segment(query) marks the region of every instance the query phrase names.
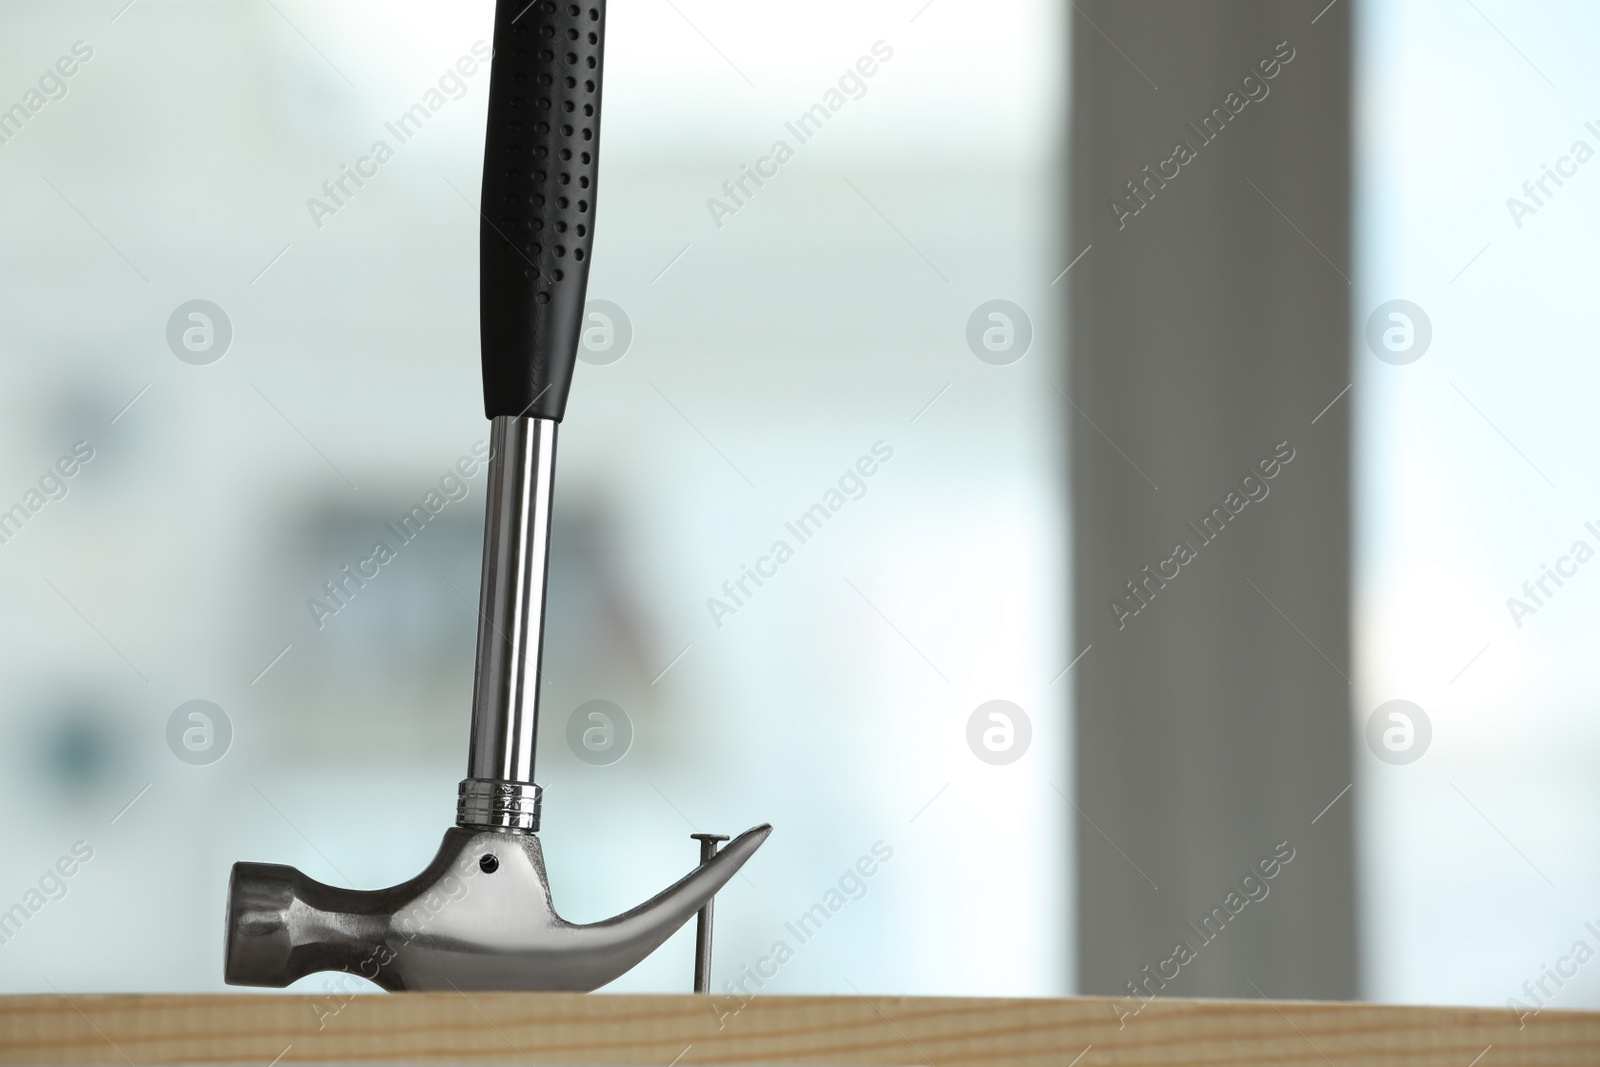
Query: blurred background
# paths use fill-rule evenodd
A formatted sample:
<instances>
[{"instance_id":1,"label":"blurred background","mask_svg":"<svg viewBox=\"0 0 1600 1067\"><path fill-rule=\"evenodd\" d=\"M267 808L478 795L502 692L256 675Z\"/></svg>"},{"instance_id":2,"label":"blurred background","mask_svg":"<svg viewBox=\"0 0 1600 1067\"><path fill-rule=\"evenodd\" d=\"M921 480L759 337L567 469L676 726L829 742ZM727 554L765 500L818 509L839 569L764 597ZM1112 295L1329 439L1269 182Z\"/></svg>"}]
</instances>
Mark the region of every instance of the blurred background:
<instances>
[{"instance_id":1,"label":"blurred background","mask_svg":"<svg viewBox=\"0 0 1600 1067\"><path fill-rule=\"evenodd\" d=\"M1580 5L1476 0L1148 3L934 0L751 6L712 0L615 0L609 10L601 185L588 336L561 437L540 756L551 888L566 917L587 922L632 907L693 865L692 831L778 830L718 901L716 990L790 942L764 992L1124 996L1183 941L1199 956L1149 995L1314 996L1503 1006L1583 940L1600 951L1600 854L1585 831L1600 811L1586 617L1600 602L1597 505L1587 492L1586 236L1596 225L1600 117L1584 109L1598 15ZM477 338L477 206L493 4L303 0L11 2L0 13L0 235L0 891L0 991L219 991L227 869L240 858L292 864L325 882L373 889L412 877L450 824L466 753L484 504ZM686 991L694 949L687 931L611 989ZM1294 449L1265 499L1234 509L1223 498L1282 441ZM1548 986L1538 1005L1600 1006L1599 967ZM1293 851L1262 900L1223 902L1280 843ZM819 935L799 945L784 925L836 892L845 898ZM751 596L726 592L782 539L794 552ZM786 528L833 491L846 501L803 543ZM375 578L331 592L382 541L396 550ZM1202 548L1167 584L1147 583L1180 538ZM1217 505L1232 515L1215 548L1190 529ZM892 857L861 884L840 879L874 847ZM395 530L419 506L430 518L409 540ZM793 128L819 102L831 116L815 131ZM614 741L585 747L599 713Z\"/></svg>"},{"instance_id":2,"label":"blurred background","mask_svg":"<svg viewBox=\"0 0 1600 1067\"><path fill-rule=\"evenodd\" d=\"M605 918L648 898L695 864L694 832L778 826L760 861L719 898L717 988L787 939L796 952L768 989L1061 992L1071 975L1065 635L1066 505L1059 400L1058 228L1065 26L1051 4L1031 2L973 22L958 6L670 4L653 0L611 8L593 300L605 302L562 430L540 757L545 844L557 906L574 922ZM0 950L3 989L219 990L226 875L236 859L290 863L329 883L376 888L414 876L450 825L467 750L484 502L481 470L450 500L439 483L488 436L477 363L477 206L488 73L456 70L492 37L492 3L119 2L8 4L0 18L7 107L81 40L93 54L0 149L7 269L0 329L0 498L10 507L80 440L94 455L0 550L4 909L79 839L95 857ZM980 362L965 341L969 315L993 298L1028 308L1032 351L1009 367ZM1015 765L981 763L967 746L968 717L995 698L1025 708L1033 741ZM194 699L220 707L233 731L224 759L192 766L169 746L168 719ZM880 842L893 856L806 945L785 931ZM567 741L570 719L596 699L622 709L632 745L585 763ZM694 958L691 927L614 988L687 990ZM878 468L804 544L785 531L867 456ZM707 607L782 539L795 555L731 615ZM324 590L383 540L398 553L342 606ZM783 140L794 156L742 206L723 191ZM447 502L408 544L391 531L433 490ZM832 92L845 103L803 143L786 128ZM434 91L441 106L404 142L387 128ZM378 174L331 196L346 167ZM381 139L394 156L364 165Z\"/></svg>"}]
</instances>

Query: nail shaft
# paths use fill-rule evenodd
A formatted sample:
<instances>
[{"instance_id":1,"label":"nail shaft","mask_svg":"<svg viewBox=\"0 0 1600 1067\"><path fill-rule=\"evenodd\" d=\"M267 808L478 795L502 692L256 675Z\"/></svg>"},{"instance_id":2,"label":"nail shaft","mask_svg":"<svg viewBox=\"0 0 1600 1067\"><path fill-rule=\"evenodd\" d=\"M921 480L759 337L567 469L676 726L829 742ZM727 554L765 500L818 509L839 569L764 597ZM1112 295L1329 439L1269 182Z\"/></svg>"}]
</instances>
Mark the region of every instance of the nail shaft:
<instances>
[{"instance_id":1,"label":"nail shaft","mask_svg":"<svg viewBox=\"0 0 1600 1067\"><path fill-rule=\"evenodd\" d=\"M698 913L696 949L694 972L694 993L710 993L714 897L708 900ZM725 835L707 834L692 834L692 838L700 842L700 864L705 864L717 854L720 843L730 839Z\"/></svg>"}]
</instances>

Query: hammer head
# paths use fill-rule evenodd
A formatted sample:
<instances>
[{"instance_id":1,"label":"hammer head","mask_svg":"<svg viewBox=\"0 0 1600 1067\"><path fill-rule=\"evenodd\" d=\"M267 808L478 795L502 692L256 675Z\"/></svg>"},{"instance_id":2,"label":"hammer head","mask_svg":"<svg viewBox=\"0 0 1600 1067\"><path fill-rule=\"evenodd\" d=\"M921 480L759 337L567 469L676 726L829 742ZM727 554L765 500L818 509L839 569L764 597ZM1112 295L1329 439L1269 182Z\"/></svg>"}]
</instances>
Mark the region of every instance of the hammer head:
<instances>
[{"instance_id":1,"label":"hammer head","mask_svg":"<svg viewBox=\"0 0 1600 1067\"><path fill-rule=\"evenodd\" d=\"M593 924L575 925L561 918L553 907L540 842L534 834L457 827L447 831L437 856L421 874L399 886L373 891L341 889L315 881L290 866L237 862L230 882L225 973L228 984L281 987L314 972L336 970L359 975L388 990L590 991L608 983L636 965L695 914L737 871L772 831L764 824L742 834L701 866L655 897L622 915Z\"/></svg>"}]
</instances>

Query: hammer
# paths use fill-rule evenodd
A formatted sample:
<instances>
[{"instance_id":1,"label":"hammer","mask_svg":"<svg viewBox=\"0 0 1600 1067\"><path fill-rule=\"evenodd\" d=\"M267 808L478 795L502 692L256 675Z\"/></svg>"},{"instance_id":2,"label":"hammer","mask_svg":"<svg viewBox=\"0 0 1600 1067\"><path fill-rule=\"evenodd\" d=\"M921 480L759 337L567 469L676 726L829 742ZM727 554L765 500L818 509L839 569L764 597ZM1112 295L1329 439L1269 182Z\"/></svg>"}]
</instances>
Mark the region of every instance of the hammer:
<instances>
[{"instance_id":1,"label":"hammer","mask_svg":"<svg viewBox=\"0 0 1600 1067\"><path fill-rule=\"evenodd\" d=\"M492 438L468 775L458 786L457 819L428 868L406 883L371 892L324 885L285 865L236 862L230 879L224 973L229 984L282 987L312 972L339 970L357 974L388 990L592 991L629 971L699 912L704 914L695 986L703 988L709 971L710 901L772 832L766 823L737 836L722 849L703 849L701 865L653 898L614 918L586 925L569 924L554 909L539 838L542 793L534 773L557 430L566 408L582 327L595 217L606 0L497 0L481 203L480 298L483 385Z\"/></svg>"}]
</instances>

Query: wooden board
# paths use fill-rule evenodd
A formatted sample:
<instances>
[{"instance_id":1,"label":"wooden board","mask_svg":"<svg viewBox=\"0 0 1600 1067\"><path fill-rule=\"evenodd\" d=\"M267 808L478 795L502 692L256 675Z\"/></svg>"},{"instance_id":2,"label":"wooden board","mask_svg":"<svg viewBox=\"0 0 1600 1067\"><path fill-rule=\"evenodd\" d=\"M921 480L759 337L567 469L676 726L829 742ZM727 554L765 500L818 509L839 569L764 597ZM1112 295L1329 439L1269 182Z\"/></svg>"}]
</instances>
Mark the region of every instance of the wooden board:
<instances>
[{"instance_id":1,"label":"wooden board","mask_svg":"<svg viewBox=\"0 0 1600 1067\"><path fill-rule=\"evenodd\" d=\"M613 1064L778 1064L1103 1067L1110 1065L1366 1065L1392 1067L1488 1067L1600 1065L1600 1013L1547 1011L1519 1025L1510 1010L1403 1007L1295 1002L1156 1000L1133 1017L1117 1018L1134 1005L1097 998L1049 1000L878 997L758 997L743 1004L725 997L456 993L352 996L260 995L154 996L68 994L0 997L0 1064L292 1064L296 1063Z\"/></svg>"}]
</instances>

